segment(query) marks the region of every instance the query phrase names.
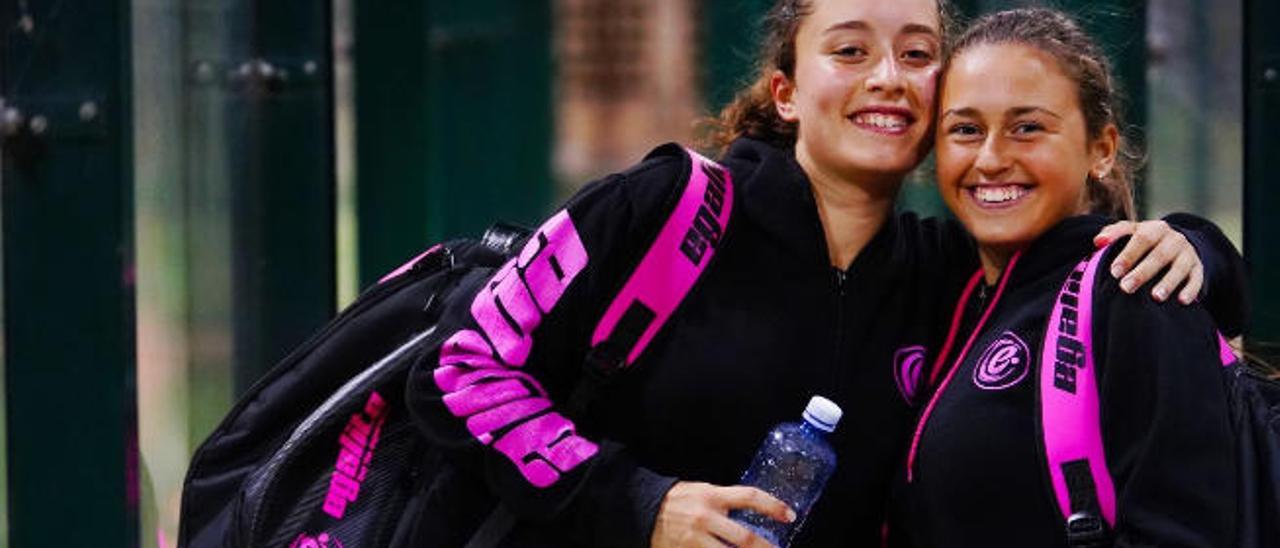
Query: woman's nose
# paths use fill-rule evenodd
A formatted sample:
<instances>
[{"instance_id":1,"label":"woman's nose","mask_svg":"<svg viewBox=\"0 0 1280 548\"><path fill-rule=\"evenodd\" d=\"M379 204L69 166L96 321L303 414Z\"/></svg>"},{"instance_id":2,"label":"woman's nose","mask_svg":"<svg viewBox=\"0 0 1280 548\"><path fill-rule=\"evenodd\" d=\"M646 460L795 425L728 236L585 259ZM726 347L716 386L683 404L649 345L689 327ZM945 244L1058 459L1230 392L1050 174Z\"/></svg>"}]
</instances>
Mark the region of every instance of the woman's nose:
<instances>
[{"instance_id":1,"label":"woman's nose","mask_svg":"<svg viewBox=\"0 0 1280 548\"><path fill-rule=\"evenodd\" d=\"M1009 168L1009 162L1007 157L1004 153L1003 147L1000 146L999 141L995 136L988 136L984 141L978 151L974 164L974 169L984 176L988 177L995 176Z\"/></svg>"},{"instance_id":2,"label":"woman's nose","mask_svg":"<svg viewBox=\"0 0 1280 548\"><path fill-rule=\"evenodd\" d=\"M893 57L886 55L881 58L866 81L866 86L869 91L877 91L889 93L901 92L905 87L900 68Z\"/></svg>"}]
</instances>

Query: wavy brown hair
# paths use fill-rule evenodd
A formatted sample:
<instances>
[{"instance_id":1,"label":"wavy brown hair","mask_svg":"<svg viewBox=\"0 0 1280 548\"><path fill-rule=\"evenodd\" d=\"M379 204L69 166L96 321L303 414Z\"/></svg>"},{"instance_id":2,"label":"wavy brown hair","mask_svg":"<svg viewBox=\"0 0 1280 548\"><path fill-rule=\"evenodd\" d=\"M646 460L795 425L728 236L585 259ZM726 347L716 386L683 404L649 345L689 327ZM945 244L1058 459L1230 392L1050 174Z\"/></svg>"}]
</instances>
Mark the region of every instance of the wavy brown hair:
<instances>
[{"instance_id":1,"label":"wavy brown hair","mask_svg":"<svg viewBox=\"0 0 1280 548\"><path fill-rule=\"evenodd\" d=\"M778 114L773 100L770 84L774 71L780 71L790 79L794 79L796 59L796 36L803 21L812 11L813 0L778 0L763 20L763 39L757 61L754 80L739 90L733 100L722 109L716 117L704 120L703 124L708 131L702 142L706 147L723 151L734 141L744 136L761 140L782 148L794 147L797 135L796 124L782 119ZM949 0L935 0L938 8L940 33L945 45L955 21ZM883 1L879 0L853 0L858 1Z\"/></svg>"},{"instance_id":2,"label":"wavy brown hair","mask_svg":"<svg viewBox=\"0 0 1280 548\"><path fill-rule=\"evenodd\" d=\"M1018 44L1033 47L1052 56L1069 79L1077 85L1077 99L1085 120L1087 138L1091 140L1099 138L1107 125L1114 125L1120 133L1116 163L1106 177L1099 179L1089 176L1087 182L1091 211L1112 217L1134 219L1133 180L1141 162L1141 156L1126 135L1123 112L1123 96L1113 75L1110 62L1104 52L1070 15L1045 7L1002 11L984 16L975 21L953 44L951 56L943 67L941 79L945 79L950 61L967 49L986 44Z\"/></svg>"}]
</instances>

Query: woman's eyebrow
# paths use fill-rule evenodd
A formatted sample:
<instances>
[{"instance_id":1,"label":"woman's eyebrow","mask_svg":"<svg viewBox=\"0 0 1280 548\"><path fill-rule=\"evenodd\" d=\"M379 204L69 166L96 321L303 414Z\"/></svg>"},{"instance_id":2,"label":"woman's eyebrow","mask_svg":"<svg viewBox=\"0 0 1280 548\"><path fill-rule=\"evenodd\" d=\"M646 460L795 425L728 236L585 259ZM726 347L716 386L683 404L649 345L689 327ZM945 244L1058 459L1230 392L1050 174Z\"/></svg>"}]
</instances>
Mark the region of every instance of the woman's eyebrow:
<instances>
[{"instance_id":1,"label":"woman's eyebrow","mask_svg":"<svg viewBox=\"0 0 1280 548\"><path fill-rule=\"evenodd\" d=\"M823 34L844 30L870 30L870 25L864 21L860 20L849 20L838 23L832 25L825 30Z\"/></svg>"},{"instance_id":2,"label":"woman's eyebrow","mask_svg":"<svg viewBox=\"0 0 1280 548\"><path fill-rule=\"evenodd\" d=\"M900 34L926 34L936 38L939 36L937 30L930 26L916 23L908 23L903 26L900 31Z\"/></svg>"},{"instance_id":3,"label":"woman's eyebrow","mask_svg":"<svg viewBox=\"0 0 1280 548\"><path fill-rule=\"evenodd\" d=\"M870 26L867 22L860 20L849 20L834 24L827 28L823 33L829 33L844 30L869 30ZM936 29L927 25L916 23L908 23L903 26L898 33L903 34L925 34L937 38L939 35Z\"/></svg>"},{"instance_id":4,"label":"woman's eyebrow","mask_svg":"<svg viewBox=\"0 0 1280 548\"><path fill-rule=\"evenodd\" d=\"M942 113L941 117L944 118L951 115L955 115L965 117L979 117L976 109L972 107L962 107L960 108L955 108L949 109Z\"/></svg>"},{"instance_id":5,"label":"woman's eyebrow","mask_svg":"<svg viewBox=\"0 0 1280 548\"><path fill-rule=\"evenodd\" d=\"M1062 116L1052 111L1042 107L1036 106L1017 106L1008 110L1009 116L1014 117L1039 112L1049 115L1055 118L1061 119Z\"/></svg>"}]
</instances>

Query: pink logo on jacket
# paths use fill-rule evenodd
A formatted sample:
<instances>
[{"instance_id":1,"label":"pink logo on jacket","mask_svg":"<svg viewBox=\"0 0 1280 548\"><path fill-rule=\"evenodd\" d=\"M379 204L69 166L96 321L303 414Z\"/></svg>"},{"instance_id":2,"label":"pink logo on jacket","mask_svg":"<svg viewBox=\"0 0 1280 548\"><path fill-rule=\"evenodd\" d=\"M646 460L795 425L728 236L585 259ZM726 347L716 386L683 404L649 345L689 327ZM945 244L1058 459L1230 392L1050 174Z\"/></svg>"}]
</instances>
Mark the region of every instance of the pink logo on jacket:
<instances>
[{"instance_id":1,"label":"pink logo on jacket","mask_svg":"<svg viewBox=\"0 0 1280 548\"><path fill-rule=\"evenodd\" d=\"M921 378L923 372L926 352L925 347L918 345L903 347L895 352L893 360L895 379L898 389L907 403L914 405L919 394Z\"/></svg>"},{"instance_id":2,"label":"pink logo on jacket","mask_svg":"<svg viewBox=\"0 0 1280 548\"><path fill-rule=\"evenodd\" d=\"M1005 331L998 339L988 346L981 356L974 370L973 378L975 385L984 390L1003 390L1016 384L1026 377L1030 367L1030 354L1026 343L1013 332Z\"/></svg>"}]
</instances>

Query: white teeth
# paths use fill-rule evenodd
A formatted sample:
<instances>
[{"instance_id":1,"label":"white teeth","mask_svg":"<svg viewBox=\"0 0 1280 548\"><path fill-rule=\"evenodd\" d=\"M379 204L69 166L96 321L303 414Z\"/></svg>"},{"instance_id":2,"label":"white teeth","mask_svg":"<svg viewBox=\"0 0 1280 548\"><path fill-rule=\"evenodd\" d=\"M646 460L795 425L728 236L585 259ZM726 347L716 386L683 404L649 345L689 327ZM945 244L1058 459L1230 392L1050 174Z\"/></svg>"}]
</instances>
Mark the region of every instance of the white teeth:
<instances>
[{"instance_id":1,"label":"white teeth","mask_svg":"<svg viewBox=\"0 0 1280 548\"><path fill-rule=\"evenodd\" d=\"M908 124L906 117L898 115L869 112L859 113L855 118L856 123L887 129L894 129L906 127Z\"/></svg>"},{"instance_id":2,"label":"white teeth","mask_svg":"<svg viewBox=\"0 0 1280 548\"><path fill-rule=\"evenodd\" d=\"M1025 187L1014 185L994 187L987 186L975 187L973 190L974 195L979 201L987 203L1002 203L1012 201L1022 197L1029 191Z\"/></svg>"}]
</instances>

